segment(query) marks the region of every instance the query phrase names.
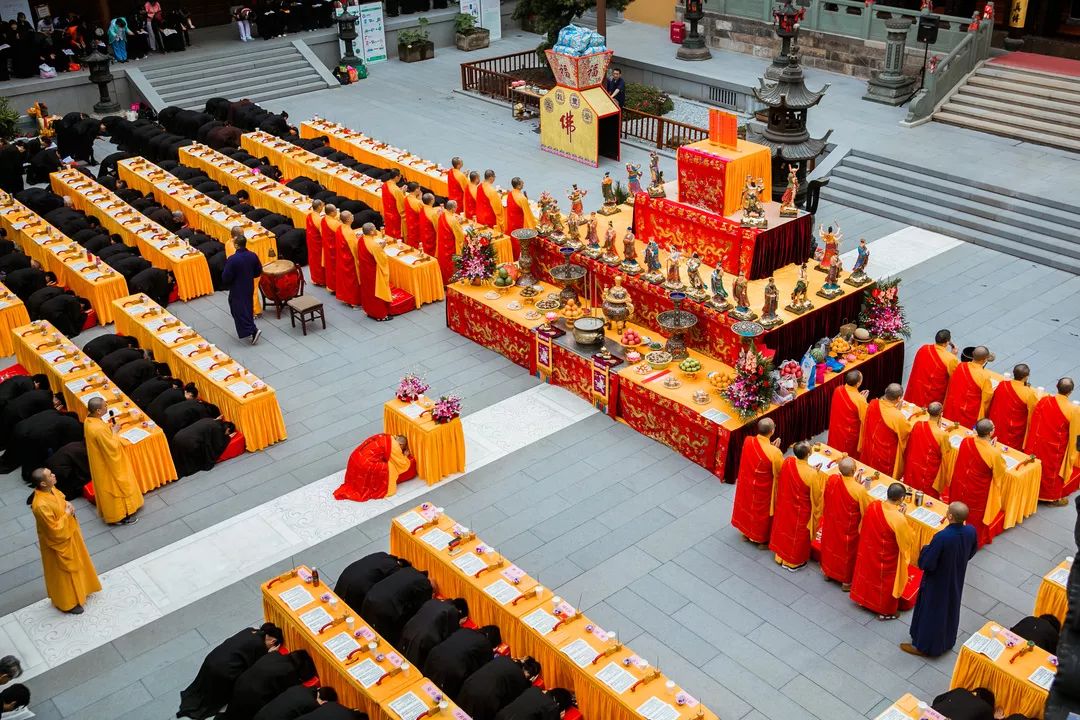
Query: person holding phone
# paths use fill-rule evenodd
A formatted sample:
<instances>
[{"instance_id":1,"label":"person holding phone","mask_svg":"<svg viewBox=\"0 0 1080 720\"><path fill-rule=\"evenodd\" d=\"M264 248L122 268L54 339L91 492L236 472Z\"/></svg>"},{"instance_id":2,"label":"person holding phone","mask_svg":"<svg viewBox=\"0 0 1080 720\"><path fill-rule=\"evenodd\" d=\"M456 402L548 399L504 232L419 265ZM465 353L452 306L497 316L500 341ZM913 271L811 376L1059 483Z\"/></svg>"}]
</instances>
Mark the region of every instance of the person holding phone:
<instances>
[{"instance_id":1,"label":"person holding phone","mask_svg":"<svg viewBox=\"0 0 1080 720\"><path fill-rule=\"evenodd\" d=\"M104 398L94 397L88 403L89 414L84 424L84 431L91 476L98 510L104 521L111 525L130 525L138 521L134 514L143 506L143 495L134 474L130 461L124 452L119 434L120 427L116 420L116 413L109 409Z\"/></svg>"}]
</instances>

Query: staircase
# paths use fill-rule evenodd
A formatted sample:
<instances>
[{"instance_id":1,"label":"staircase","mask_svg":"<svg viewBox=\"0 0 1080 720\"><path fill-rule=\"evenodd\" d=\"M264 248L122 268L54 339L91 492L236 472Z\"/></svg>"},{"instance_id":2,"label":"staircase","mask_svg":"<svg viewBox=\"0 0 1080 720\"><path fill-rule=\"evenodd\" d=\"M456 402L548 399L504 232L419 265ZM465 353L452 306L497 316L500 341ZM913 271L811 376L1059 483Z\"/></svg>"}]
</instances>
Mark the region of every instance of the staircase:
<instances>
[{"instance_id":1,"label":"staircase","mask_svg":"<svg viewBox=\"0 0 1080 720\"><path fill-rule=\"evenodd\" d=\"M830 173L830 183L820 191L823 199L936 232L1044 265L1080 274L1080 207L1053 203L1042 198L926 169L901 161L852 150Z\"/></svg>"},{"instance_id":2,"label":"staircase","mask_svg":"<svg viewBox=\"0 0 1080 720\"><path fill-rule=\"evenodd\" d=\"M933 115L933 120L1046 145L1080 151L1080 78L1048 74L1043 72L1013 68L988 62L977 69Z\"/></svg>"},{"instance_id":3,"label":"staircase","mask_svg":"<svg viewBox=\"0 0 1080 720\"><path fill-rule=\"evenodd\" d=\"M198 57L185 61L182 56L167 65L156 65L141 71L142 78L136 78L136 85L149 84L150 88L140 87L149 102L158 111L167 106L177 106L187 109L202 109L210 97L247 98L256 103L339 86L335 80L300 40L287 43L274 43L267 47L254 46L249 52L246 47L229 53Z\"/></svg>"}]
</instances>

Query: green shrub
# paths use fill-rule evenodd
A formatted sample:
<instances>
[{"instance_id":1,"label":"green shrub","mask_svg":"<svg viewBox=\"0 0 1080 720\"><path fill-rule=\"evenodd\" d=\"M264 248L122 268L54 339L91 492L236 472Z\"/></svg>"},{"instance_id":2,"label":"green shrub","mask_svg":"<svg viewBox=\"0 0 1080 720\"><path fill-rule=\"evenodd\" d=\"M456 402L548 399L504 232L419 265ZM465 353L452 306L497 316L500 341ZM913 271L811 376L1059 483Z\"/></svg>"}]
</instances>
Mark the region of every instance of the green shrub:
<instances>
[{"instance_id":1,"label":"green shrub","mask_svg":"<svg viewBox=\"0 0 1080 720\"><path fill-rule=\"evenodd\" d=\"M472 33L476 27L476 21L472 14L465 13L459 13L455 18L455 32L458 34L462 34L466 35Z\"/></svg>"},{"instance_id":2,"label":"green shrub","mask_svg":"<svg viewBox=\"0 0 1080 720\"><path fill-rule=\"evenodd\" d=\"M668 95L654 87L637 83L626 83L626 90L625 107L649 114L661 116L674 110L674 104Z\"/></svg>"},{"instance_id":3,"label":"green shrub","mask_svg":"<svg viewBox=\"0 0 1080 720\"><path fill-rule=\"evenodd\" d=\"M8 99L5 97L0 97L0 139L9 140L15 137L17 133L17 128L20 118L20 114L10 106Z\"/></svg>"}]
</instances>

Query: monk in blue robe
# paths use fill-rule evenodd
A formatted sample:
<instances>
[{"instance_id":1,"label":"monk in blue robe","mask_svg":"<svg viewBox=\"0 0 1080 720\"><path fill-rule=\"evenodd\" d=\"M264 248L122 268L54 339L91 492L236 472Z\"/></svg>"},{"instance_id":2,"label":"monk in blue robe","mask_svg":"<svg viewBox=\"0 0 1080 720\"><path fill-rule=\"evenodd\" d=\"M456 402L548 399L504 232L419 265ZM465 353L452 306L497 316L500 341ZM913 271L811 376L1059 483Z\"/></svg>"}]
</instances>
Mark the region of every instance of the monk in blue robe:
<instances>
[{"instance_id":1,"label":"monk in blue robe","mask_svg":"<svg viewBox=\"0 0 1080 720\"><path fill-rule=\"evenodd\" d=\"M977 535L974 527L965 525L969 508L961 502L952 502L947 513L949 525L936 534L920 553L918 564L923 574L910 628L912 642L899 645L903 651L920 656L937 657L951 650L956 642L962 595L967 564L978 548Z\"/></svg>"},{"instance_id":2,"label":"monk in blue robe","mask_svg":"<svg viewBox=\"0 0 1080 720\"><path fill-rule=\"evenodd\" d=\"M226 260L222 273L222 280L229 290L229 308L234 321L238 337L242 340L248 338L253 346L261 335L254 322L254 293L256 280L262 273L262 265L257 255L247 249L247 242L239 226L235 226L232 231L232 240L236 251Z\"/></svg>"}]
</instances>

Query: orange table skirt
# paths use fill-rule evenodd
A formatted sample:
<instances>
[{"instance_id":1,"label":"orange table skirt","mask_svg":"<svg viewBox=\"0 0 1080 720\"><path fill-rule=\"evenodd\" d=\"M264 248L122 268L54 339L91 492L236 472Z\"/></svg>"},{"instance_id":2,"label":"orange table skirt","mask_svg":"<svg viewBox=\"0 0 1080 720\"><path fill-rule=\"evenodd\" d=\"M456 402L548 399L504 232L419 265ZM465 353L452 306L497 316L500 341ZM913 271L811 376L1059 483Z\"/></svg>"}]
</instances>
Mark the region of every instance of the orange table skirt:
<instances>
[{"instance_id":1,"label":"orange table skirt","mask_svg":"<svg viewBox=\"0 0 1080 720\"><path fill-rule=\"evenodd\" d=\"M435 259L430 256L427 260L410 265L401 261L396 257L389 257L389 273L391 286L400 288L412 294L415 300L415 306L419 309L421 305L445 300L445 291L439 266Z\"/></svg>"},{"instance_id":2,"label":"orange table skirt","mask_svg":"<svg viewBox=\"0 0 1080 720\"><path fill-rule=\"evenodd\" d=\"M395 399L384 403L384 432L393 435L403 435L407 438L410 451L415 458L418 476L430 485L435 484L448 475L463 472L465 467L465 446L463 430L459 417L445 424L436 424L429 416L415 421L400 411L408 404Z\"/></svg>"},{"instance_id":3,"label":"orange table skirt","mask_svg":"<svg viewBox=\"0 0 1080 720\"><path fill-rule=\"evenodd\" d=\"M1033 613L1036 617L1046 614L1055 615L1063 625L1068 608L1067 588L1049 578L1052 573L1061 570L1068 572L1071 568L1071 564L1066 561L1058 565L1055 569L1042 578L1037 594Z\"/></svg>"},{"instance_id":4,"label":"orange table skirt","mask_svg":"<svg viewBox=\"0 0 1080 720\"><path fill-rule=\"evenodd\" d=\"M0 284L0 294L7 295L7 299L1 302L11 303L0 309L0 357L7 357L12 355L15 351L12 338L12 329L26 325L30 322L24 303Z\"/></svg>"},{"instance_id":5,"label":"orange table skirt","mask_svg":"<svg viewBox=\"0 0 1080 720\"><path fill-rule=\"evenodd\" d=\"M217 166L207 158L198 156L192 152L190 146L179 149L179 160L184 165L202 170L213 180L228 188L231 193L244 188L248 193L253 205L288 217L296 228L304 228L308 210L300 208L284 199L260 189L238 177L224 167ZM286 186L278 184L277 187L288 191Z\"/></svg>"},{"instance_id":6,"label":"orange table skirt","mask_svg":"<svg viewBox=\"0 0 1080 720\"><path fill-rule=\"evenodd\" d=\"M1009 660L1020 646L1006 648L996 662L984 655L976 653L964 645L960 649L950 684L950 689L962 687L970 690L979 687L986 687L994 693L996 704L1003 709L1006 715L1016 713L1039 720L1043 719L1048 692L1028 681L1029 675L1041 665L1050 668L1046 661L1050 654L1038 648L1017 659L1015 663L1009 665ZM991 623L987 623L979 633L989 637Z\"/></svg>"}]
</instances>

